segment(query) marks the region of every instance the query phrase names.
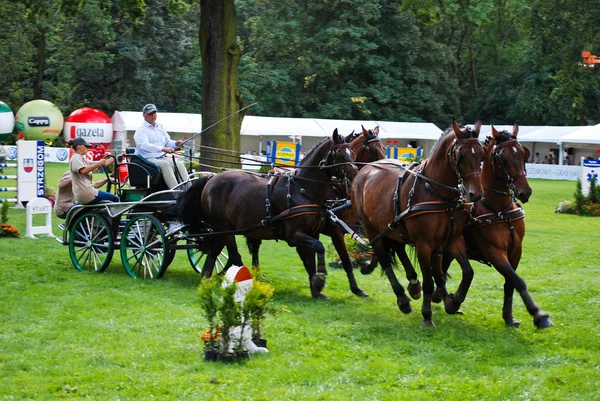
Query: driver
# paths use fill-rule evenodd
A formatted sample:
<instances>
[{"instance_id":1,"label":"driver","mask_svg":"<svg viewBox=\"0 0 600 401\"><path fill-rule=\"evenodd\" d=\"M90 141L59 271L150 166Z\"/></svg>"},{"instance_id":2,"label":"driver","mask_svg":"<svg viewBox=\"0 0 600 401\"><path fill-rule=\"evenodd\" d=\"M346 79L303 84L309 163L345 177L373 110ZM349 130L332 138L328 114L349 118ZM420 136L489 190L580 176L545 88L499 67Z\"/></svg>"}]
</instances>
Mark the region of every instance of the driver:
<instances>
[{"instance_id":1,"label":"driver","mask_svg":"<svg viewBox=\"0 0 600 401\"><path fill-rule=\"evenodd\" d=\"M157 107L153 104L146 104L143 109L144 123L136 131L134 135L134 139L136 146L135 154L139 155L158 165L159 166L165 182L170 189L178 185L175 168L176 168L182 182L188 181L188 174L184 164L180 161L176 160L175 162L169 158L164 158L164 154L170 154L175 152L175 148L181 145L184 142L180 140L176 141L172 140L166 130L161 124L156 122L157 116Z\"/></svg>"},{"instance_id":2,"label":"driver","mask_svg":"<svg viewBox=\"0 0 600 401\"><path fill-rule=\"evenodd\" d=\"M96 182L92 182L92 172L109 165L113 163L113 158L104 158L96 162L92 163L85 158L88 150L92 145L79 136L68 143L73 147L74 153L69 164L69 170L71 174L71 180L74 198L75 201L80 204L96 204L105 201L119 202L120 200L118 196L98 189L107 183L109 179L108 177Z\"/></svg>"}]
</instances>

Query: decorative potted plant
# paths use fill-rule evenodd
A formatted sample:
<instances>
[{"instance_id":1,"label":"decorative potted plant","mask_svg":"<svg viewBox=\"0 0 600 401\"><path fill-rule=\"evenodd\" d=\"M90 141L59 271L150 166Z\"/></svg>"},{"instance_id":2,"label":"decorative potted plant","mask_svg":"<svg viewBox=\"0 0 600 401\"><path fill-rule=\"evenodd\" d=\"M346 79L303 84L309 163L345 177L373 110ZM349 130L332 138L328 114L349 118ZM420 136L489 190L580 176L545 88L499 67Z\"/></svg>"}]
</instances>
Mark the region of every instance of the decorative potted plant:
<instances>
[{"instance_id":1,"label":"decorative potted plant","mask_svg":"<svg viewBox=\"0 0 600 401\"><path fill-rule=\"evenodd\" d=\"M217 325L217 315L222 302L221 285L222 278L217 275L211 278L206 278L202 280L197 293L200 297L200 301L204 317L207 319L209 327L207 331L202 334L201 338L204 342L205 346L204 352L206 361L216 360L217 356L217 346L220 339L219 329Z\"/></svg>"},{"instance_id":2,"label":"decorative potted plant","mask_svg":"<svg viewBox=\"0 0 600 401\"><path fill-rule=\"evenodd\" d=\"M19 238L19 233L18 228L8 223L8 218L7 216L9 205L8 203L3 203L0 212L0 237L12 237Z\"/></svg>"},{"instance_id":3,"label":"decorative potted plant","mask_svg":"<svg viewBox=\"0 0 600 401\"><path fill-rule=\"evenodd\" d=\"M252 342L259 347L266 347L267 341L262 338L261 327L263 320L268 313L273 313L273 311L268 305L272 298L275 289L272 286L257 279L258 275L255 275L252 288L247 292L243 309L248 310L245 314L249 315L253 335Z\"/></svg>"},{"instance_id":4,"label":"decorative potted plant","mask_svg":"<svg viewBox=\"0 0 600 401\"><path fill-rule=\"evenodd\" d=\"M220 351L216 359L225 362L232 362L236 360L235 352L232 352L235 345L232 342L231 333L231 329L241 324L241 319L240 308L235 299L235 294L237 289L236 285L230 285L221 289L222 295L222 301L219 307L218 313L223 326L221 333Z\"/></svg>"}]
</instances>

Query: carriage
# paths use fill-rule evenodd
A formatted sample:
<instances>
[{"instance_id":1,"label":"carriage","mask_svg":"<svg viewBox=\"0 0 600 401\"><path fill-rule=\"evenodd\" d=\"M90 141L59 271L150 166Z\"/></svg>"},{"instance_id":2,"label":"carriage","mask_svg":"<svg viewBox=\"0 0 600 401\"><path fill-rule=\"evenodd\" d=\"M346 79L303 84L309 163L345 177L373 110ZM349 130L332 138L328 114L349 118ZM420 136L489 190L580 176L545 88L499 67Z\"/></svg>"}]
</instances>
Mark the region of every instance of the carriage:
<instances>
[{"instance_id":1,"label":"carriage","mask_svg":"<svg viewBox=\"0 0 600 401\"><path fill-rule=\"evenodd\" d=\"M162 277L174 258L177 250L185 251L192 268L200 274L205 253L201 250L203 237L211 234L210 229L201 234L191 235L171 210L189 183L185 182L172 189L167 188L157 165L131 152L131 148L126 156L125 163L115 162L115 171L119 171L119 167L127 167L128 176L118 180L115 189L122 202L109 202L91 205L76 205L69 210L64 223L59 225L63 232L62 237L56 238L60 243L69 247L69 255L74 266L81 271L89 271L102 272L107 269L116 251L120 252L121 260L126 272L134 278L155 279ZM228 262L227 252L225 249L217 259L215 266L217 272L224 270ZM203 172L190 175L190 180L194 180ZM128 187L124 186L123 181L128 181Z\"/></svg>"}]
</instances>

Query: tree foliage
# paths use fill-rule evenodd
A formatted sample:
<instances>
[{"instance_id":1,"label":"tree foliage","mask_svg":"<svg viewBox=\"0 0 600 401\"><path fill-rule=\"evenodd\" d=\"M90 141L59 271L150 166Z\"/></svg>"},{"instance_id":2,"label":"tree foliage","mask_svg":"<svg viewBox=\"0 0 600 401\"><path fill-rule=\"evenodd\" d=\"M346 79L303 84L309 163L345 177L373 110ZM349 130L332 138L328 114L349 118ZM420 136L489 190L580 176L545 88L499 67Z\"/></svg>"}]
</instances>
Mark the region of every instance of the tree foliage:
<instances>
[{"instance_id":1,"label":"tree foliage","mask_svg":"<svg viewBox=\"0 0 600 401\"><path fill-rule=\"evenodd\" d=\"M431 121L445 128L453 116L467 122L478 117L497 124L518 121L525 125L566 125L600 123L600 72L581 66L581 50L600 55L600 10L592 0L484 0L480 1L464 0L234 0L205 4L230 4L235 20L225 20L214 34L229 38L225 55L232 61L222 64L214 55L201 57L201 37L208 32L201 24L201 2L178 0L13 0L0 3L0 54L4 55L0 70L0 99L15 109L38 96L56 103L65 114L85 105L106 110L138 110L144 103L155 102L163 111L203 112L212 123L239 109L241 105L259 102L251 111L258 115L408 121ZM213 116L203 103L206 68L202 63L225 66L226 92L211 92L210 101L222 108ZM228 133L217 145L229 142L235 149L236 137ZM206 36L204 46L215 44L215 36ZM235 131L239 121L233 121L227 132Z\"/></svg>"}]
</instances>

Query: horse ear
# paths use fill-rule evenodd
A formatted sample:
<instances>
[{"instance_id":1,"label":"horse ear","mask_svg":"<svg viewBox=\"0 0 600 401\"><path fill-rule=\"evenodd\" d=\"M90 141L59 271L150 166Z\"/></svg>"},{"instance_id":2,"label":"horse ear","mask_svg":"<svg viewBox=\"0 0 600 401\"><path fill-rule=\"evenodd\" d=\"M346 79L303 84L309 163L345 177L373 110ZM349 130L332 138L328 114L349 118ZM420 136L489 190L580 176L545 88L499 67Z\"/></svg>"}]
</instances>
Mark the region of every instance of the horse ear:
<instances>
[{"instance_id":1,"label":"horse ear","mask_svg":"<svg viewBox=\"0 0 600 401\"><path fill-rule=\"evenodd\" d=\"M334 143L338 144L343 143L345 143L343 138L338 134L338 129L336 128L333 133L333 137Z\"/></svg>"},{"instance_id":2,"label":"horse ear","mask_svg":"<svg viewBox=\"0 0 600 401\"><path fill-rule=\"evenodd\" d=\"M460 127L459 126L455 118L453 118L452 123L452 128L456 137L458 137L461 133Z\"/></svg>"},{"instance_id":3,"label":"horse ear","mask_svg":"<svg viewBox=\"0 0 600 401\"><path fill-rule=\"evenodd\" d=\"M368 136L369 134L368 130L365 129L363 125L361 125L362 130L362 134L365 136Z\"/></svg>"},{"instance_id":4,"label":"horse ear","mask_svg":"<svg viewBox=\"0 0 600 401\"><path fill-rule=\"evenodd\" d=\"M482 125L482 119L477 119L477 120L474 125L474 131L479 135Z\"/></svg>"},{"instance_id":5,"label":"horse ear","mask_svg":"<svg viewBox=\"0 0 600 401\"><path fill-rule=\"evenodd\" d=\"M513 130L512 137L515 138L517 137L518 133L519 127L517 122L515 122L513 126Z\"/></svg>"},{"instance_id":6,"label":"horse ear","mask_svg":"<svg viewBox=\"0 0 600 401\"><path fill-rule=\"evenodd\" d=\"M377 137L379 134L379 126L376 126L373 130L373 131Z\"/></svg>"},{"instance_id":7,"label":"horse ear","mask_svg":"<svg viewBox=\"0 0 600 401\"><path fill-rule=\"evenodd\" d=\"M345 141L346 143L350 143L354 138L355 131L353 130L350 134L345 137Z\"/></svg>"},{"instance_id":8,"label":"horse ear","mask_svg":"<svg viewBox=\"0 0 600 401\"><path fill-rule=\"evenodd\" d=\"M495 140L499 135L499 133L494 127L492 123L491 127L491 131L494 138Z\"/></svg>"}]
</instances>

